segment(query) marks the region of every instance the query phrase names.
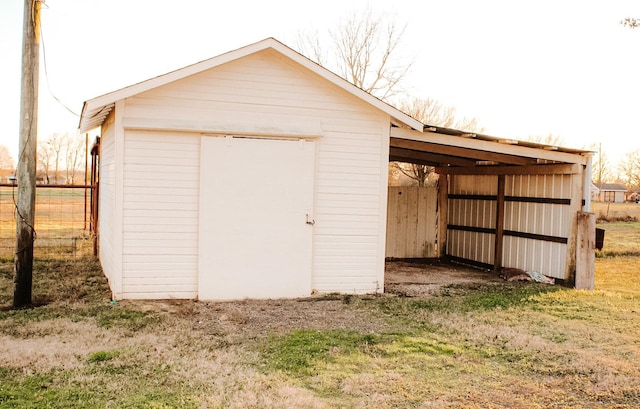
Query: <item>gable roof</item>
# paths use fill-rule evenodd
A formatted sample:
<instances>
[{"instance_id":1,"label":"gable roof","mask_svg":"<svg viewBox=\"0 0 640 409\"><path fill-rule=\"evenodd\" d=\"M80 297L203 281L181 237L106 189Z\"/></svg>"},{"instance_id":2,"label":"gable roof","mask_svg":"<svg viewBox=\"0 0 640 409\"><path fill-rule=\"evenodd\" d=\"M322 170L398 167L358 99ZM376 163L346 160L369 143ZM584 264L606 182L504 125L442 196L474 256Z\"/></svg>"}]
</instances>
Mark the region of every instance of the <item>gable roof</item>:
<instances>
[{"instance_id":1,"label":"gable roof","mask_svg":"<svg viewBox=\"0 0 640 409\"><path fill-rule=\"evenodd\" d=\"M306 68L339 87L389 115L395 125L404 125L421 132L424 127L422 123L354 85L344 79L273 38L268 38L263 40L194 64L100 96L84 102L78 128L81 132L85 132L101 125L115 105L115 102L170 83L221 65L267 49L272 49Z\"/></svg>"},{"instance_id":2,"label":"gable roof","mask_svg":"<svg viewBox=\"0 0 640 409\"><path fill-rule=\"evenodd\" d=\"M594 183L594 184L599 190L608 191L621 191L626 192L627 190L623 185L615 183L605 183L597 184L599 183Z\"/></svg>"}]
</instances>

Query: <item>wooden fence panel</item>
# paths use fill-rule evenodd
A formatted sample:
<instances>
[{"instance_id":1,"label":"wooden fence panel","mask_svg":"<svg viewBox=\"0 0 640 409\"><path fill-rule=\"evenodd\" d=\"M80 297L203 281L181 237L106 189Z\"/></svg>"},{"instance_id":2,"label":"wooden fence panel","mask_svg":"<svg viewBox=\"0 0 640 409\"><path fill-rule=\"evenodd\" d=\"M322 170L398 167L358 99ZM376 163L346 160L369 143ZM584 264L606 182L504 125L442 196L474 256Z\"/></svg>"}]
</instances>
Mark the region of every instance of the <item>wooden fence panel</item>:
<instances>
[{"instance_id":1,"label":"wooden fence panel","mask_svg":"<svg viewBox=\"0 0 640 409\"><path fill-rule=\"evenodd\" d=\"M436 257L437 217L437 187L419 187L415 186L401 187L394 186L389 187L387 217L386 258L425 258Z\"/></svg>"}]
</instances>

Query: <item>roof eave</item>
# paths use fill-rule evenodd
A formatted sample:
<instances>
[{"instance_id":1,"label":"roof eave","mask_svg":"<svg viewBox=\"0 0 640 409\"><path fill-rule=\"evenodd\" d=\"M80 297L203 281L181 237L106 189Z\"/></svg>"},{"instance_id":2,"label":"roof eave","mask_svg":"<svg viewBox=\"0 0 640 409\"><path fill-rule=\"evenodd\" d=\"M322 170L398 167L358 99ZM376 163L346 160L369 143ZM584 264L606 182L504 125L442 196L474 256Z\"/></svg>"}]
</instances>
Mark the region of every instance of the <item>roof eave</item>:
<instances>
[{"instance_id":1,"label":"roof eave","mask_svg":"<svg viewBox=\"0 0 640 409\"><path fill-rule=\"evenodd\" d=\"M424 132L430 132L454 136L466 137L478 140L494 142L538 149L549 151L555 151L585 156L594 154L594 151L581 149L570 148L557 145L552 145L517 139L512 139L501 137L492 136L485 134L472 132L450 128L441 127L429 125L424 125Z\"/></svg>"}]
</instances>

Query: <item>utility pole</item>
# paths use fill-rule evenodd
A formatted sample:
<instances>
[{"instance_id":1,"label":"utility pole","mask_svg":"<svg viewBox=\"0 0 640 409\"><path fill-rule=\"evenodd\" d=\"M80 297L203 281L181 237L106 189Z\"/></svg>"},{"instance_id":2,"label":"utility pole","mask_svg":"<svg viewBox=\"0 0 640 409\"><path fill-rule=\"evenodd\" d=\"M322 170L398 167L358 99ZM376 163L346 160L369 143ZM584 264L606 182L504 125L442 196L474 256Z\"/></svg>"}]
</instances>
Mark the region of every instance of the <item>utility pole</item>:
<instances>
[{"instance_id":1,"label":"utility pole","mask_svg":"<svg viewBox=\"0 0 640 409\"><path fill-rule=\"evenodd\" d=\"M24 0L23 27L23 42L22 65L19 152L17 171L16 235L14 294L13 308L22 308L31 305L32 298L33 245L35 238L34 222L35 216L35 194L37 127L39 69L40 16L41 0Z\"/></svg>"},{"instance_id":2,"label":"utility pole","mask_svg":"<svg viewBox=\"0 0 640 409\"><path fill-rule=\"evenodd\" d=\"M603 165L602 160L602 145L600 141L599 146L598 155L598 187L600 188L602 184Z\"/></svg>"}]
</instances>

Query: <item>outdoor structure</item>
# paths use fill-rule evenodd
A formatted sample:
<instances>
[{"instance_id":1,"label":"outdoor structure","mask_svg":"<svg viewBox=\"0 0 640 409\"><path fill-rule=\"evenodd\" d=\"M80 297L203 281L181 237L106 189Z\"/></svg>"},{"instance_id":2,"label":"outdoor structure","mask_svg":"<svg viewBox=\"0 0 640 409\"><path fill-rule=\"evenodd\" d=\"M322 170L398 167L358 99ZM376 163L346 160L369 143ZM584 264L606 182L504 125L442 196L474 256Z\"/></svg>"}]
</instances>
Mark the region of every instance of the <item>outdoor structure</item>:
<instances>
[{"instance_id":1,"label":"outdoor structure","mask_svg":"<svg viewBox=\"0 0 640 409\"><path fill-rule=\"evenodd\" d=\"M579 235L579 213L589 210L590 161L587 152L467 134L453 130L429 127L381 101L271 38L84 102L79 128L83 132L101 126L99 157L99 257L115 298L193 298L213 300L307 296L315 292L366 293L383 292L387 219L387 170L389 159L436 165L441 177L436 206L427 206L436 228L433 256L447 257L485 267L518 267L572 282L577 276L593 276L593 265L579 263L594 250L589 237Z\"/></svg>"},{"instance_id":2,"label":"outdoor structure","mask_svg":"<svg viewBox=\"0 0 640 409\"><path fill-rule=\"evenodd\" d=\"M592 197L594 201L620 203L624 203L626 199L627 189L623 185L615 183L592 183Z\"/></svg>"}]
</instances>

